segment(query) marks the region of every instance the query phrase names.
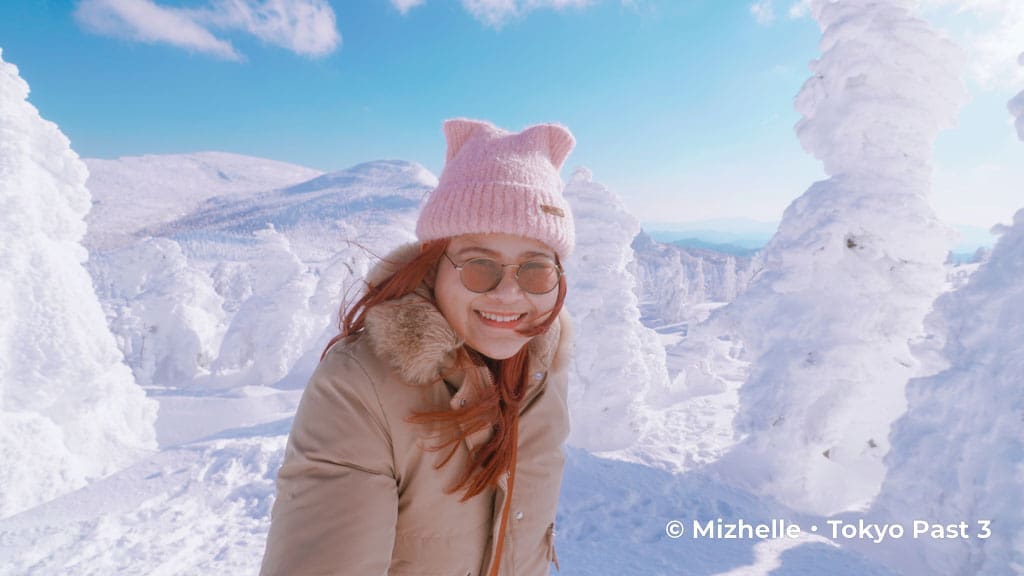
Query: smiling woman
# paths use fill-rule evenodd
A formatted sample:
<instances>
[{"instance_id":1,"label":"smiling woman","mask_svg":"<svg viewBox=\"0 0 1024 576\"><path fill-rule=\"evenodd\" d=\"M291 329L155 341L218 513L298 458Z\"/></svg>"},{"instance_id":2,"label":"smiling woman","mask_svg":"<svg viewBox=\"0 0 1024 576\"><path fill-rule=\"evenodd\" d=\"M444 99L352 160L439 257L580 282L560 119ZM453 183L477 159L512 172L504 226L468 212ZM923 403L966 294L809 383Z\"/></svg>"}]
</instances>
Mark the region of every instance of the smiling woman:
<instances>
[{"instance_id":1,"label":"smiling woman","mask_svg":"<svg viewBox=\"0 0 1024 576\"><path fill-rule=\"evenodd\" d=\"M438 270L435 292L438 307L456 333L460 334L468 346L490 358L504 360L516 354L530 338L529 334L517 331L518 327L538 324L553 310L558 299L559 269L554 252L538 240L505 234L476 234L454 238ZM449 252L460 258L472 258L459 265L449 257ZM500 264L500 262L522 262L518 264Z\"/></svg>"},{"instance_id":2,"label":"smiling woman","mask_svg":"<svg viewBox=\"0 0 1024 576\"><path fill-rule=\"evenodd\" d=\"M280 472L262 574L416 575L547 574L554 555L555 516L564 462L562 448L569 431L567 396L568 319L563 311L567 283L559 262L573 251L575 231L558 172L575 141L566 128L548 123L513 134L481 121L450 120L444 126L448 149L445 168L416 225L419 242L403 246L388 256L368 275L366 293L343 315L340 334L329 343L299 405Z\"/></svg>"}]
</instances>

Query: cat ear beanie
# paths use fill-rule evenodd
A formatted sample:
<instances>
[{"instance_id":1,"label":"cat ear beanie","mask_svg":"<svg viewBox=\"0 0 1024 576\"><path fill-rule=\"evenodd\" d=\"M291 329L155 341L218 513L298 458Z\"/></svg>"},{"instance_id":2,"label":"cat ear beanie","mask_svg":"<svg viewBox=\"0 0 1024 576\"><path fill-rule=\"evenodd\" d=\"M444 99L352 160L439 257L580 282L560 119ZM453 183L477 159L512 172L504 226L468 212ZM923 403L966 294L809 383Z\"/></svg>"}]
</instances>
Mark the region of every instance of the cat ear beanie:
<instances>
[{"instance_id":1,"label":"cat ear beanie","mask_svg":"<svg viewBox=\"0 0 1024 576\"><path fill-rule=\"evenodd\" d=\"M422 242L466 234L504 233L541 240L565 259L572 253L575 242L575 228L570 208L562 193L564 188L559 173L566 158L575 145L575 139L568 129L558 124L542 124L529 127L518 133L510 133L487 122L467 119L452 119L445 122L443 127L447 142L446 162L436 188L421 211L416 228L417 237Z\"/></svg>"}]
</instances>

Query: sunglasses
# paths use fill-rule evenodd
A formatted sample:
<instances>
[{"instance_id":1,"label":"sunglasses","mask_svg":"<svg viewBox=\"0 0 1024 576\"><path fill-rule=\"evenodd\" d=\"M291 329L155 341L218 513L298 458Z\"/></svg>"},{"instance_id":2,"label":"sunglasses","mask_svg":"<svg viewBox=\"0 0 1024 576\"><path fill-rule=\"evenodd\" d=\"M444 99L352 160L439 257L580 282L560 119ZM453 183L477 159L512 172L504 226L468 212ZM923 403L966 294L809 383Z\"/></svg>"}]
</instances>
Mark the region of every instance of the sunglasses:
<instances>
[{"instance_id":1,"label":"sunglasses","mask_svg":"<svg viewBox=\"0 0 1024 576\"><path fill-rule=\"evenodd\" d=\"M445 251L444 255L458 272L462 283L470 291L476 293L486 293L498 287L504 276L504 268L511 267L516 269L514 276L520 288L525 292L537 295L549 293L557 286L563 271L557 264L543 260L533 260L518 264L501 264L489 258L475 258L467 261L461 265L456 264Z\"/></svg>"}]
</instances>

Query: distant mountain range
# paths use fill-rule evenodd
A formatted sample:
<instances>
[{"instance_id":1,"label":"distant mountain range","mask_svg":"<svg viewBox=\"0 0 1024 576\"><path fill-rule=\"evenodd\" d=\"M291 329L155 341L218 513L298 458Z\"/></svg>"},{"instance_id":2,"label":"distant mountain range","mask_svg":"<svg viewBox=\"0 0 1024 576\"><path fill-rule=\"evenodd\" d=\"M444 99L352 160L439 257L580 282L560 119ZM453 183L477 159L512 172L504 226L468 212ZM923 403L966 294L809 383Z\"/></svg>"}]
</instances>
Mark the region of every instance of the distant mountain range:
<instances>
[{"instance_id":1,"label":"distant mountain range","mask_svg":"<svg viewBox=\"0 0 1024 576\"><path fill-rule=\"evenodd\" d=\"M656 241L694 248L707 249L739 256L750 256L765 245L775 233L778 223L739 218L723 218L685 222L643 222L642 226L645 232ZM967 261L973 258L978 249L982 247L991 248L998 239L986 229L979 226L952 224L960 235L960 241L951 249L954 261Z\"/></svg>"}]
</instances>

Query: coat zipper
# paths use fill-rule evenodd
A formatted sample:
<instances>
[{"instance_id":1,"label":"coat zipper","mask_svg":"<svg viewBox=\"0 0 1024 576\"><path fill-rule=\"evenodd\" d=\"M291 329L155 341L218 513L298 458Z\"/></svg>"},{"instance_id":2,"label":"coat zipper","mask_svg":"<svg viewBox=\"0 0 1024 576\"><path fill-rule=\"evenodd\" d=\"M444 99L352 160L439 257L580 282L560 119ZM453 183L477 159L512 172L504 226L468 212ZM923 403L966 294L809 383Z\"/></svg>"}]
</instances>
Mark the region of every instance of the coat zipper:
<instances>
[{"instance_id":1,"label":"coat zipper","mask_svg":"<svg viewBox=\"0 0 1024 576\"><path fill-rule=\"evenodd\" d=\"M554 563L556 571L560 571L560 569L555 546L555 541L554 543L556 532L554 523L550 523L546 534L548 547L548 561Z\"/></svg>"}]
</instances>

